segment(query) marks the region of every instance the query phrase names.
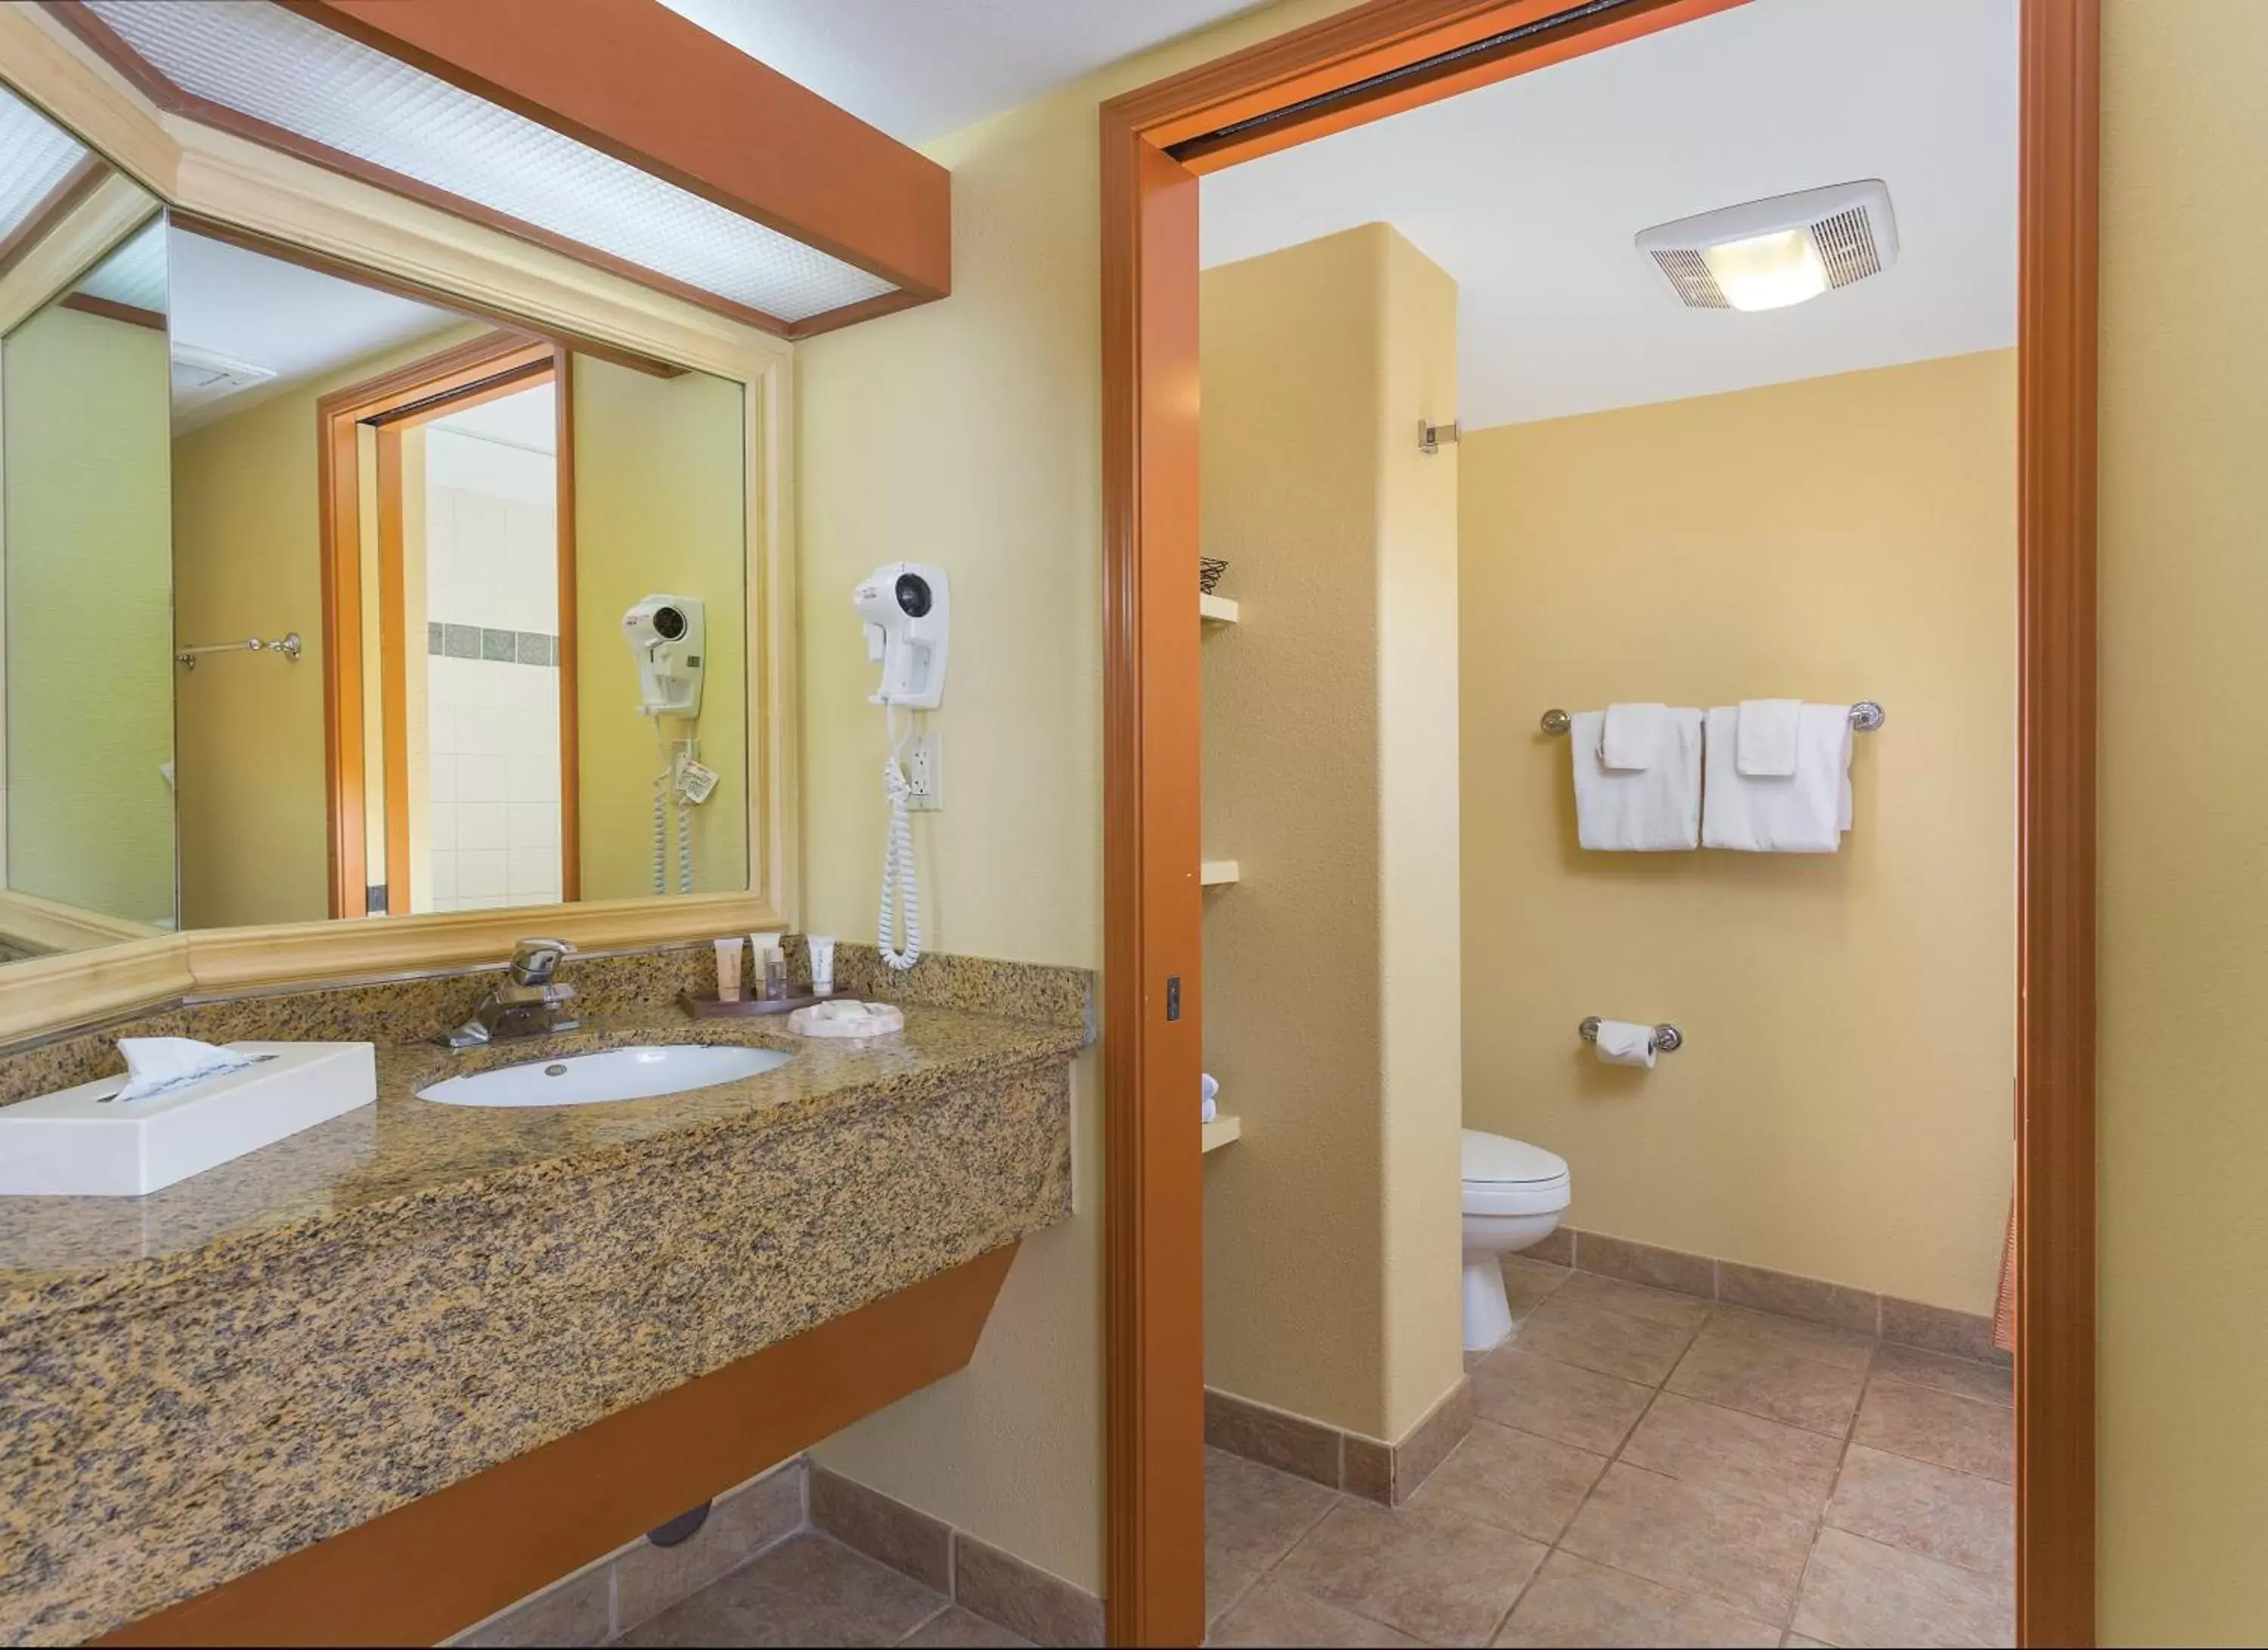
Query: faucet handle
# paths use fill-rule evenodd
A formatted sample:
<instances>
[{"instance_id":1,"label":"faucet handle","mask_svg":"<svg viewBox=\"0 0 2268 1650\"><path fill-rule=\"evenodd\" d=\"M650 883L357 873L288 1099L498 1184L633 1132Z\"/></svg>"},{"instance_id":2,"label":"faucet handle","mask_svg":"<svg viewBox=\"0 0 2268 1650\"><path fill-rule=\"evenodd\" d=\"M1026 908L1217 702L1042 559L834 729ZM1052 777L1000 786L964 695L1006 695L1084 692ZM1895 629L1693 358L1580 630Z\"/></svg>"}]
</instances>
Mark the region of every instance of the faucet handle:
<instances>
[{"instance_id":1,"label":"faucet handle","mask_svg":"<svg viewBox=\"0 0 2268 1650\"><path fill-rule=\"evenodd\" d=\"M508 976L514 984L524 986L541 986L548 984L560 961L573 952L573 947L568 942L554 939L534 937L521 939L517 944L508 969Z\"/></svg>"}]
</instances>

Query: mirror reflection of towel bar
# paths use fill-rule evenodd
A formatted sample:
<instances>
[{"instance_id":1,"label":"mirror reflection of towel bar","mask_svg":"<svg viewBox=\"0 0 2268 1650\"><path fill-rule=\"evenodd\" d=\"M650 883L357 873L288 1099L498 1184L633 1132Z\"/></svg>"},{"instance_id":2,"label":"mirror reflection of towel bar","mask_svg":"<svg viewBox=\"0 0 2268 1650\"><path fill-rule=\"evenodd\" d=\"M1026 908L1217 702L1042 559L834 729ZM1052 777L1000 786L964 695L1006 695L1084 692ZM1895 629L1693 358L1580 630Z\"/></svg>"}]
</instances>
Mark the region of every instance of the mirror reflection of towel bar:
<instances>
[{"instance_id":1,"label":"mirror reflection of towel bar","mask_svg":"<svg viewBox=\"0 0 2268 1650\"><path fill-rule=\"evenodd\" d=\"M239 651L277 652L294 663L300 658L303 649L302 637L296 630L275 640L264 640L255 637L232 643L191 646L178 650L174 656L178 664L185 670L195 671L197 658L203 655Z\"/></svg>"},{"instance_id":2,"label":"mirror reflection of towel bar","mask_svg":"<svg viewBox=\"0 0 2268 1650\"><path fill-rule=\"evenodd\" d=\"M1886 712L1879 702L1861 701L1851 706L1849 713L1850 721L1854 731L1871 732L1880 729L1886 720ZM1554 708L1546 711L1539 720L1542 732L1549 737L1565 736L1572 727L1572 715L1565 710Z\"/></svg>"},{"instance_id":3,"label":"mirror reflection of towel bar","mask_svg":"<svg viewBox=\"0 0 2268 1650\"><path fill-rule=\"evenodd\" d=\"M1675 1025L1664 1022L1653 1026L1650 1042L1654 1050L1663 1053L1675 1051L1683 1045L1683 1035ZM1601 1022L1600 1016L1587 1016L1579 1024L1579 1036L1587 1042L1596 1042Z\"/></svg>"}]
</instances>

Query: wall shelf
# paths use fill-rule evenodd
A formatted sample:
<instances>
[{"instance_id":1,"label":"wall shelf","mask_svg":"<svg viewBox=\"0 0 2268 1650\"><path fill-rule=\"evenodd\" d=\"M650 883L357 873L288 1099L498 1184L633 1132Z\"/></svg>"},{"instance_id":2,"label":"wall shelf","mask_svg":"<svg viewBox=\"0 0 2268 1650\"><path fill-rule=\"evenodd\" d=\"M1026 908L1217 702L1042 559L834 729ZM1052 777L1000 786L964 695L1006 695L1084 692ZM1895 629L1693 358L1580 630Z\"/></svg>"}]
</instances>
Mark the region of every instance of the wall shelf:
<instances>
[{"instance_id":1,"label":"wall shelf","mask_svg":"<svg viewBox=\"0 0 2268 1650\"><path fill-rule=\"evenodd\" d=\"M1219 1116L1213 1123L1201 1124L1201 1153L1208 1153L1237 1141L1241 1136L1241 1119L1235 1115Z\"/></svg>"},{"instance_id":2,"label":"wall shelf","mask_svg":"<svg viewBox=\"0 0 2268 1650\"><path fill-rule=\"evenodd\" d=\"M1238 861L1233 859L1207 859L1200 862L1200 886L1210 888L1233 884L1241 880L1241 868Z\"/></svg>"},{"instance_id":3,"label":"wall shelf","mask_svg":"<svg viewBox=\"0 0 2268 1650\"><path fill-rule=\"evenodd\" d=\"M1199 606L1201 622L1213 624L1234 624L1240 622L1239 604L1233 600L1216 595L1201 593Z\"/></svg>"}]
</instances>

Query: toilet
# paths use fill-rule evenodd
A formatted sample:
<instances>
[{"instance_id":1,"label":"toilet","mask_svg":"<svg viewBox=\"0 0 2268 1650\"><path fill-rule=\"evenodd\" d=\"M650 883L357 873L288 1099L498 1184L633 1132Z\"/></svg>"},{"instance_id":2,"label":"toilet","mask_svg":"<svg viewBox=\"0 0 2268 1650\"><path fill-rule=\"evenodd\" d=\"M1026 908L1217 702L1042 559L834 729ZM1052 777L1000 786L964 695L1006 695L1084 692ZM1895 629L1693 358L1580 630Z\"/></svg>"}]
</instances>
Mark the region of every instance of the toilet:
<instances>
[{"instance_id":1,"label":"toilet","mask_svg":"<svg viewBox=\"0 0 2268 1650\"><path fill-rule=\"evenodd\" d=\"M1539 1147L1506 1137L1468 1129L1462 1131L1463 1345L1468 1352L1485 1351L1501 1343L1513 1327L1501 1264L1502 1256L1535 1245L1557 1228L1570 1201L1570 1172L1565 1160Z\"/></svg>"}]
</instances>

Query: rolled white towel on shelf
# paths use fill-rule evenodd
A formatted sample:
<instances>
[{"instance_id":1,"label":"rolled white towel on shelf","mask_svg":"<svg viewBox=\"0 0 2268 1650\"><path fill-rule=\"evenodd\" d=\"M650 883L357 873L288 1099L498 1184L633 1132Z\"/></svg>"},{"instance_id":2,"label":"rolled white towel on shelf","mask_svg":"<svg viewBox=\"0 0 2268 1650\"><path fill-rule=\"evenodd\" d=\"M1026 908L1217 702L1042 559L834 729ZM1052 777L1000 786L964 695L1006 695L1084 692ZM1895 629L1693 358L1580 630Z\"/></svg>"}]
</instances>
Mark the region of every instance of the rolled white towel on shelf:
<instances>
[{"instance_id":1,"label":"rolled white towel on shelf","mask_svg":"<svg viewBox=\"0 0 2268 1650\"><path fill-rule=\"evenodd\" d=\"M1219 1085L1211 1074L1201 1074L1201 1123L1211 1123L1217 1119L1217 1097Z\"/></svg>"},{"instance_id":2,"label":"rolled white towel on shelf","mask_svg":"<svg viewBox=\"0 0 2268 1650\"><path fill-rule=\"evenodd\" d=\"M1652 1026L1602 1019L1596 1028L1595 1050L1598 1059L1606 1064L1651 1069L1656 1061L1653 1032Z\"/></svg>"},{"instance_id":3,"label":"rolled white towel on shelf","mask_svg":"<svg viewBox=\"0 0 2268 1650\"><path fill-rule=\"evenodd\" d=\"M136 1101L253 1064L256 1057L194 1039L169 1038L121 1038L117 1045L128 1068L128 1080L114 1097L116 1101Z\"/></svg>"}]
</instances>

